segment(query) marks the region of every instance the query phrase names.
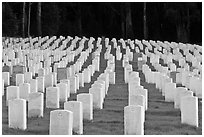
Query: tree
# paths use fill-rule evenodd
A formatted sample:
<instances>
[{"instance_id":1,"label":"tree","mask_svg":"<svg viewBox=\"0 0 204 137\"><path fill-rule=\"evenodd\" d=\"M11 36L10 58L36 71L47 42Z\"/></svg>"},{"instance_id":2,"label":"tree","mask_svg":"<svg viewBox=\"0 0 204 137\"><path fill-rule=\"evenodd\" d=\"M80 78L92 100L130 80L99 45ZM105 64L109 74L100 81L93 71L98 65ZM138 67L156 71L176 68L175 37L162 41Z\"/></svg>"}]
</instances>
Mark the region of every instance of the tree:
<instances>
[{"instance_id":1,"label":"tree","mask_svg":"<svg viewBox=\"0 0 204 137\"><path fill-rule=\"evenodd\" d=\"M125 5L126 19L125 18L126 24L126 38L134 38L133 30L132 25L131 9L131 4L128 2L126 2Z\"/></svg>"},{"instance_id":2,"label":"tree","mask_svg":"<svg viewBox=\"0 0 204 137\"><path fill-rule=\"evenodd\" d=\"M144 22L143 20L144 30L144 39L147 39L148 38L147 31L147 27L146 14L146 2L144 2L144 6L143 13L144 17L143 15Z\"/></svg>"},{"instance_id":3,"label":"tree","mask_svg":"<svg viewBox=\"0 0 204 137\"><path fill-rule=\"evenodd\" d=\"M190 38L190 26L192 18L196 17L198 11L196 3L164 3L164 8L166 9L166 13L165 14L167 19L174 24L175 24L177 33L177 41L180 42L189 42ZM200 18L198 15L197 17ZM190 12L191 10L191 14Z\"/></svg>"},{"instance_id":4,"label":"tree","mask_svg":"<svg viewBox=\"0 0 204 137\"><path fill-rule=\"evenodd\" d=\"M28 11L29 9L28 14L28 34L27 34L29 38L30 36L30 21L31 9L31 2L29 2L29 6Z\"/></svg>"},{"instance_id":5,"label":"tree","mask_svg":"<svg viewBox=\"0 0 204 137\"><path fill-rule=\"evenodd\" d=\"M37 20L37 24L38 36L41 36L42 35L41 24L41 2L38 2L37 7L37 17L36 15Z\"/></svg>"},{"instance_id":6,"label":"tree","mask_svg":"<svg viewBox=\"0 0 204 137\"><path fill-rule=\"evenodd\" d=\"M16 36L18 32L18 21L15 14L14 15L13 11L10 6L9 3L5 2L3 2L2 5L2 30L3 36Z\"/></svg>"},{"instance_id":7,"label":"tree","mask_svg":"<svg viewBox=\"0 0 204 137\"><path fill-rule=\"evenodd\" d=\"M25 6L26 6L25 2L23 2L22 15L22 36L24 39L25 35Z\"/></svg>"}]
</instances>

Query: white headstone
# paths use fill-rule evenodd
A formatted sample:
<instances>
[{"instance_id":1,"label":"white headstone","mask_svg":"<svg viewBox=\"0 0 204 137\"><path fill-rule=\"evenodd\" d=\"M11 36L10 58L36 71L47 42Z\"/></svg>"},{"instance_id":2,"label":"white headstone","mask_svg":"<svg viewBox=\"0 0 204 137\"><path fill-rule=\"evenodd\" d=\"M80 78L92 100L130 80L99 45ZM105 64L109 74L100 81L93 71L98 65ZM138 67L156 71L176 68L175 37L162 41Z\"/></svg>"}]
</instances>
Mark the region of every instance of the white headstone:
<instances>
[{"instance_id":1,"label":"white headstone","mask_svg":"<svg viewBox=\"0 0 204 137\"><path fill-rule=\"evenodd\" d=\"M26 111L26 100L22 99L16 99L12 100L9 100L8 109L8 118L9 128L14 128L24 130L26 130L27 126Z\"/></svg>"},{"instance_id":2,"label":"white headstone","mask_svg":"<svg viewBox=\"0 0 204 137\"><path fill-rule=\"evenodd\" d=\"M30 82L30 93L37 92L38 92L38 84L36 79L31 79Z\"/></svg>"},{"instance_id":3,"label":"white headstone","mask_svg":"<svg viewBox=\"0 0 204 137\"><path fill-rule=\"evenodd\" d=\"M88 120L92 120L93 118L93 96L92 94L84 93L80 93L82 94L78 94L77 97L77 101L78 101L82 102L83 106L83 119Z\"/></svg>"},{"instance_id":4,"label":"white headstone","mask_svg":"<svg viewBox=\"0 0 204 137\"><path fill-rule=\"evenodd\" d=\"M124 134L127 135L144 135L144 123L143 119L144 115L144 108L141 106L137 106L134 105L130 106L126 106L124 109Z\"/></svg>"},{"instance_id":5,"label":"white headstone","mask_svg":"<svg viewBox=\"0 0 204 137\"><path fill-rule=\"evenodd\" d=\"M44 78L45 77L41 76L36 78L37 82L37 87L38 87L37 91L40 92L44 93L45 89L45 85Z\"/></svg>"},{"instance_id":6,"label":"white headstone","mask_svg":"<svg viewBox=\"0 0 204 137\"><path fill-rule=\"evenodd\" d=\"M75 94L77 90L76 87L76 81L77 83L76 78L75 76L71 76L73 77L69 77L70 83L70 93L74 94L74 92Z\"/></svg>"},{"instance_id":7,"label":"white headstone","mask_svg":"<svg viewBox=\"0 0 204 137\"><path fill-rule=\"evenodd\" d=\"M60 101L62 102L66 102L68 97L67 96L67 84L63 83L60 83L55 86L59 87L59 91Z\"/></svg>"},{"instance_id":8,"label":"white headstone","mask_svg":"<svg viewBox=\"0 0 204 137\"><path fill-rule=\"evenodd\" d=\"M173 102L174 101L174 97L176 92L176 83L169 82L165 84L165 101L169 102Z\"/></svg>"},{"instance_id":9,"label":"white headstone","mask_svg":"<svg viewBox=\"0 0 204 137\"><path fill-rule=\"evenodd\" d=\"M54 110L50 112L50 117L49 134L52 135L72 135L73 116L73 112L66 110Z\"/></svg>"},{"instance_id":10,"label":"white headstone","mask_svg":"<svg viewBox=\"0 0 204 137\"><path fill-rule=\"evenodd\" d=\"M4 84L7 86L10 85L10 73L8 72L2 72L2 79L4 80Z\"/></svg>"},{"instance_id":11,"label":"white headstone","mask_svg":"<svg viewBox=\"0 0 204 137\"><path fill-rule=\"evenodd\" d=\"M71 97L70 96L70 80L68 79L64 79L66 80L60 80L60 83L64 83L67 84L67 98Z\"/></svg>"},{"instance_id":12,"label":"white headstone","mask_svg":"<svg viewBox=\"0 0 204 137\"><path fill-rule=\"evenodd\" d=\"M79 85L80 87L84 87L84 73L79 73Z\"/></svg>"},{"instance_id":13,"label":"white headstone","mask_svg":"<svg viewBox=\"0 0 204 137\"><path fill-rule=\"evenodd\" d=\"M19 86L19 84L24 83L24 74L16 74L16 86Z\"/></svg>"},{"instance_id":14,"label":"white headstone","mask_svg":"<svg viewBox=\"0 0 204 137\"><path fill-rule=\"evenodd\" d=\"M37 93L31 93L29 94L28 107L28 117L43 117L44 100L44 94L39 92L35 92Z\"/></svg>"},{"instance_id":15,"label":"white headstone","mask_svg":"<svg viewBox=\"0 0 204 137\"><path fill-rule=\"evenodd\" d=\"M191 125L197 127L198 127L198 98L196 97L188 96L184 96L186 97L182 97L181 100L181 123Z\"/></svg>"},{"instance_id":16,"label":"white headstone","mask_svg":"<svg viewBox=\"0 0 204 137\"><path fill-rule=\"evenodd\" d=\"M32 78L32 72L25 72L24 75L24 82L26 83L30 83L30 81Z\"/></svg>"},{"instance_id":17,"label":"white headstone","mask_svg":"<svg viewBox=\"0 0 204 137\"><path fill-rule=\"evenodd\" d=\"M49 74L44 76L45 86L45 88L50 87L54 86L53 85L53 77L52 73Z\"/></svg>"},{"instance_id":18,"label":"white headstone","mask_svg":"<svg viewBox=\"0 0 204 137\"><path fill-rule=\"evenodd\" d=\"M38 77L43 76L45 76L45 69L44 68L40 68L39 70L38 68Z\"/></svg>"},{"instance_id":19,"label":"white headstone","mask_svg":"<svg viewBox=\"0 0 204 137\"><path fill-rule=\"evenodd\" d=\"M9 86L8 88L7 86L6 98L7 102L6 102L7 104L9 100L18 99L19 99L19 87L17 86Z\"/></svg>"},{"instance_id":20,"label":"white headstone","mask_svg":"<svg viewBox=\"0 0 204 137\"><path fill-rule=\"evenodd\" d=\"M46 89L46 108L59 108L59 87L49 87L47 88Z\"/></svg>"},{"instance_id":21,"label":"white headstone","mask_svg":"<svg viewBox=\"0 0 204 137\"><path fill-rule=\"evenodd\" d=\"M23 84L19 84L19 97L22 99L28 100L29 95L30 91L30 84L28 83L21 83Z\"/></svg>"},{"instance_id":22,"label":"white headstone","mask_svg":"<svg viewBox=\"0 0 204 137\"><path fill-rule=\"evenodd\" d=\"M73 131L78 134L83 134L83 106L82 102L76 101L67 101L69 102L65 102L64 105L64 109L73 112Z\"/></svg>"},{"instance_id":23,"label":"white headstone","mask_svg":"<svg viewBox=\"0 0 204 137\"><path fill-rule=\"evenodd\" d=\"M102 90L99 90L99 88L93 88L95 87L89 89L89 93L93 95L93 108L98 109L103 109L103 95Z\"/></svg>"}]
</instances>

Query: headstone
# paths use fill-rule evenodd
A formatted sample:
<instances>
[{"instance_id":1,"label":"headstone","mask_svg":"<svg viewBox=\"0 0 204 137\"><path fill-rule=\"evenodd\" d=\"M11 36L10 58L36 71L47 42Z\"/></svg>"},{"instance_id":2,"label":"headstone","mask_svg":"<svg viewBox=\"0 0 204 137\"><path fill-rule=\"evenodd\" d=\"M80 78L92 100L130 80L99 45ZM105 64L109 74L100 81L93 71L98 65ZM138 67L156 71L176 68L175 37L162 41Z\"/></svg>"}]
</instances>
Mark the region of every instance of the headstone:
<instances>
[{"instance_id":1,"label":"headstone","mask_svg":"<svg viewBox=\"0 0 204 137\"><path fill-rule=\"evenodd\" d=\"M139 87L134 90L135 91L129 92L129 99L130 101L130 97L133 95L143 95L145 98L145 108L143 109L147 110L148 108L148 93L147 89L139 88Z\"/></svg>"},{"instance_id":2,"label":"headstone","mask_svg":"<svg viewBox=\"0 0 204 137\"><path fill-rule=\"evenodd\" d=\"M10 84L10 76L9 72L2 72L2 78L4 81L5 86L11 85Z\"/></svg>"},{"instance_id":3,"label":"headstone","mask_svg":"<svg viewBox=\"0 0 204 137\"><path fill-rule=\"evenodd\" d=\"M77 83L76 78L75 76L71 76L73 77L69 77L70 83L70 93L72 94L76 93L77 89L76 88L76 81Z\"/></svg>"},{"instance_id":4,"label":"headstone","mask_svg":"<svg viewBox=\"0 0 204 137\"><path fill-rule=\"evenodd\" d=\"M26 83L30 83L30 81L32 78L32 72L25 72L24 75L24 82Z\"/></svg>"},{"instance_id":5,"label":"headstone","mask_svg":"<svg viewBox=\"0 0 204 137\"><path fill-rule=\"evenodd\" d=\"M38 87L37 80L35 79L31 79L30 82L30 93L34 92L38 92Z\"/></svg>"},{"instance_id":6,"label":"headstone","mask_svg":"<svg viewBox=\"0 0 204 137\"><path fill-rule=\"evenodd\" d=\"M2 96L4 96L4 80L2 80Z\"/></svg>"},{"instance_id":7,"label":"headstone","mask_svg":"<svg viewBox=\"0 0 204 137\"><path fill-rule=\"evenodd\" d=\"M78 134L83 134L83 106L82 102L76 101L67 101L69 102L65 102L64 105L64 109L69 111L73 112L73 131Z\"/></svg>"},{"instance_id":8,"label":"headstone","mask_svg":"<svg viewBox=\"0 0 204 137\"><path fill-rule=\"evenodd\" d=\"M57 87L50 87L46 88L46 108L59 108L59 88Z\"/></svg>"},{"instance_id":9,"label":"headstone","mask_svg":"<svg viewBox=\"0 0 204 137\"><path fill-rule=\"evenodd\" d=\"M31 93L29 94L28 107L28 117L43 117L44 100L44 94L39 92L35 92L37 93Z\"/></svg>"},{"instance_id":10,"label":"headstone","mask_svg":"<svg viewBox=\"0 0 204 137\"><path fill-rule=\"evenodd\" d=\"M16 86L20 86L18 85L24 83L24 74L16 74Z\"/></svg>"},{"instance_id":11,"label":"headstone","mask_svg":"<svg viewBox=\"0 0 204 137\"><path fill-rule=\"evenodd\" d=\"M45 73L45 69L44 68L40 68L39 70L38 68L38 77L43 76L47 75Z\"/></svg>"},{"instance_id":12,"label":"headstone","mask_svg":"<svg viewBox=\"0 0 204 137\"><path fill-rule=\"evenodd\" d=\"M19 97L22 99L28 100L29 95L30 91L30 84L28 83L22 83L20 84L19 85Z\"/></svg>"},{"instance_id":13,"label":"headstone","mask_svg":"<svg viewBox=\"0 0 204 137\"><path fill-rule=\"evenodd\" d=\"M173 102L174 101L174 97L176 92L176 83L169 82L165 84L165 101L169 102Z\"/></svg>"},{"instance_id":14,"label":"headstone","mask_svg":"<svg viewBox=\"0 0 204 137\"><path fill-rule=\"evenodd\" d=\"M103 109L103 95L102 90L100 90L97 88L93 88L95 87L89 89L89 93L93 95L93 108L98 109Z\"/></svg>"},{"instance_id":15,"label":"headstone","mask_svg":"<svg viewBox=\"0 0 204 137\"><path fill-rule=\"evenodd\" d=\"M172 82L175 83L176 83L176 76L178 72L174 71L170 72L170 78L172 78Z\"/></svg>"},{"instance_id":16,"label":"headstone","mask_svg":"<svg viewBox=\"0 0 204 137\"><path fill-rule=\"evenodd\" d=\"M12 100L9 100L8 109L8 122L9 128L13 128L17 129L26 130L27 126L26 111L26 100L22 99L16 99Z\"/></svg>"},{"instance_id":17,"label":"headstone","mask_svg":"<svg viewBox=\"0 0 204 137\"><path fill-rule=\"evenodd\" d=\"M186 97L182 97L181 100L181 123L186 124L193 126L198 127L198 98L196 97L188 96L184 96Z\"/></svg>"},{"instance_id":18,"label":"headstone","mask_svg":"<svg viewBox=\"0 0 204 137\"><path fill-rule=\"evenodd\" d=\"M70 96L70 80L68 79L63 79L65 80L60 80L60 83L64 83L67 84L67 98L71 97Z\"/></svg>"},{"instance_id":19,"label":"headstone","mask_svg":"<svg viewBox=\"0 0 204 137\"><path fill-rule=\"evenodd\" d=\"M52 135L72 135L72 130L73 126L72 128L73 122L73 112L66 110L54 110L50 112L50 117L49 134Z\"/></svg>"},{"instance_id":20,"label":"headstone","mask_svg":"<svg viewBox=\"0 0 204 137\"><path fill-rule=\"evenodd\" d=\"M10 66L5 65L5 66L2 67L2 72L9 72L9 74L11 74L11 70Z\"/></svg>"},{"instance_id":21,"label":"headstone","mask_svg":"<svg viewBox=\"0 0 204 137\"><path fill-rule=\"evenodd\" d=\"M17 86L9 86L8 88L7 86L6 99L6 104L8 104L8 101L11 100L15 99L19 99L19 87Z\"/></svg>"},{"instance_id":22,"label":"headstone","mask_svg":"<svg viewBox=\"0 0 204 137\"><path fill-rule=\"evenodd\" d=\"M37 82L37 89L38 87L37 91L40 92L44 93L45 92L45 88L44 77L41 76L36 78Z\"/></svg>"},{"instance_id":23,"label":"headstone","mask_svg":"<svg viewBox=\"0 0 204 137\"><path fill-rule=\"evenodd\" d=\"M23 74L27 71L26 70L25 66L17 65L13 66L13 70L12 68L13 73L12 73L14 81L16 78L16 74Z\"/></svg>"},{"instance_id":24,"label":"headstone","mask_svg":"<svg viewBox=\"0 0 204 137\"><path fill-rule=\"evenodd\" d=\"M180 108L180 106L181 98L185 96L193 96L193 95L192 91L188 91L188 89L183 87L177 87L176 89L176 93L174 99L174 108L178 108L176 109Z\"/></svg>"},{"instance_id":25,"label":"headstone","mask_svg":"<svg viewBox=\"0 0 204 137\"><path fill-rule=\"evenodd\" d=\"M84 87L84 73L79 73L79 85L80 87Z\"/></svg>"},{"instance_id":26,"label":"headstone","mask_svg":"<svg viewBox=\"0 0 204 137\"><path fill-rule=\"evenodd\" d=\"M84 69L83 74L84 72L84 83L90 83L91 81L91 75L89 69Z\"/></svg>"},{"instance_id":27,"label":"headstone","mask_svg":"<svg viewBox=\"0 0 204 137\"><path fill-rule=\"evenodd\" d=\"M68 77L68 69L66 68L57 68L57 81L64 80L62 79L67 79Z\"/></svg>"},{"instance_id":28,"label":"headstone","mask_svg":"<svg viewBox=\"0 0 204 137\"><path fill-rule=\"evenodd\" d=\"M53 76L50 72L50 74L44 76L45 88L50 87L54 86L53 85Z\"/></svg>"},{"instance_id":29,"label":"headstone","mask_svg":"<svg viewBox=\"0 0 204 137\"><path fill-rule=\"evenodd\" d=\"M67 84L63 83L60 83L55 86L58 87L59 87L59 94L60 102L66 102L68 97L67 96Z\"/></svg>"},{"instance_id":30,"label":"headstone","mask_svg":"<svg viewBox=\"0 0 204 137\"><path fill-rule=\"evenodd\" d=\"M92 94L84 93L80 93L82 94L78 94L77 97L77 101L78 101L82 102L83 106L83 119L88 120L92 120L93 118L93 96Z\"/></svg>"},{"instance_id":31,"label":"headstone","mask_svg":"<svg viewBox=\"0 0 204 137\"><path fill-rule=\"evenodd\" d=\"M143 119L144 115L144 108L142 106L136 105L138 106L133 105L131 106L126 106L124 109L124 134L127 135L144 135L144 123Z\"/></svg>"}]
</instances>

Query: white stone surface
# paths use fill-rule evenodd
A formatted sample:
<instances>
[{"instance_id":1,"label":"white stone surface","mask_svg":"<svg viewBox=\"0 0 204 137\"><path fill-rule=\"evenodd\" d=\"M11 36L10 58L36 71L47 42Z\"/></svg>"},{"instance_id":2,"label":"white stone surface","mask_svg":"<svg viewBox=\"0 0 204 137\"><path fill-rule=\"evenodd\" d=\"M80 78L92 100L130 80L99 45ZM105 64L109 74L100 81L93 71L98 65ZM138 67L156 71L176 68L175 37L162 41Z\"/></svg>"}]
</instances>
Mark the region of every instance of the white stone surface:
<instances>
[{"instance_id":1,"label":"white stone surface","mask_svg":"<svg viewBox=\"0 0 204 137\"><path fill-rule=\"evenodd\" d=\"M66 80L60 80L60 83L64 83L67 84L67 98L71 97L70 96L70 80L68 79L64 79Z\"/></svg>"},{"instance_id":2,"label":"white stone surface","mask_svg":"<svg viewBox=\"0 0 204 137\"><path fill-rule=\"evenodd\" d=\"M133 105L131 106L126 106L124 109L124 134L127 135L144 135L144 123L143 119L144 115L144 108L142 106L136 105L138 106Z\"/></svg>"},{"instance_id":3,"label":"white stone surface","mask_svg":"<svg viewBox=\"0 0 204 137\"><path fill-rule=\"evenodd\" d=\"M80 87L84 87L84 73L79 73L79 85Z\"/></svg>"},{"instance_id":4,"label":"white stone surface","mask_svg":"<svg viewBox=\"0 0 204 137\"><path fill-rule=\"evenodd\" d=\"M24 82L26 83L30 83L30 81L32 78L32 72L25 72L24 75Z\"/></svg>"},{"instance_id":5,"label":"white stone surface","mask_svg":"<svg viewBox=\"0 0 204 137\"><path fill-rule=\"evenodd\" d=\"M93 88L95 87L89 89L89 93L93 95L93 108L96 109L103 109L103 95L102 90L100 90L97 88Z\"/></svg>"},{"instance_id":6,"label":"white stone surface","mask_svg":"<svg viewBox=\"0 0 204 137\"><path fill-rule=\"evenodd\" d=\"M129 97L128 97L130 101L130 97L133 95L143 95L145 98L145 108L143 109L147 110L148 108L148 93L147 89L139 88L135 89L134 91L130 92L129 93Z\"/></svg>"},{"instance_id":7,"label":"white stone surface","mask_svg":"<svg viewBox=\"0 0 204 137\"><path fill-rule=\"evenodd\" d=\"M39 92L35 92L37 93L31 93L29 94L28 105L28 117L43 117L44 101L44 94Z\"/></svg>"},{"instance_id":8,"label":"white stone surface","mask_svg":"<svg viewBox=\"0 0 204 137\"><path fill-rule=\"evenodd\" d=\"M48 74L44 76L45 88L50 87L54 86L53 85L53 76L51 72L50 74Z\"/></svg>"},{"instance_id":9,"label":"white stone surface","mask_svg":"<svg viewBox=\"0 0 204 137\"><path fill-rule=\"evenodd\" d=\"M83 106L82 102L76 101L67 101L69 102L65 102L64 105L64 109L69 111L73 112L73 131L78 134L83 134Z\"/></svg>"},{"instance_id":10,"label":"white stone surface","mask_svg":"<svg viewBox=\"0 0 204 137\"><path fill-rule=\"evenodd\" d=\"M46 88L46 108L59 108L59 88L57 87L50 87Z\"/></svg>"},{"instance_id":11,"label":"white stone surface","mask_svg":"<svg viewBox=\"0 0 204 137\"><path fill-rule=\"evenodd\" d=\"M92 120L93 118L93 95L88 93L80 93L82 94L78 94L77 97L77 101L78 101L82 102L83 106L83 119L88 120Z\"/></svg>"},{"instance_id":12,"label":"white stone surface","mask_svg":"<svg viewBox=\"0 0 204 137\"><path fill-rule=\"evenodd\" d=\"M77 92L76 81L77 83L76 78L75 76L71 76L73 77L69 77L70 83L70 93L73 94Z\"/></svg>"},{"instance_id":13,"label":"white stone surface","mask_svg":"<svg viewBox=\"0 0 204 137\"><path fill-rule=\"evenodd\" d=\"M4 81L5 86L11 85L10 84L10 73L8 72L2 72L2 78Z\"/></svg>"},{"instance_id":14,"label":"white stone surface","mask_svg":"<svg viewBox=\"0 0 204 137\"><path fill-rule=\"evenodd\" d=\"M68 97L67 96L67 84L63 83L60 83L55 86L59 87L59 93L60 101L62 102L66 102Z\"/></svg>"},{"instance_id":15,"label":"white stone surface","mask_svg":"<svg viewBox=\"0 0 204 137\"><path fill-rule=\"evenodd\" d=\"M72 135L73 123L73 112L66 110L54 110L50 112L50 116L49 133L51 135Z\"/></svg>"},{"instance_id":16,"label":"white stone surface","mask_svg":"<svg viewBox=\"0 0 204 137\"><path fill-rule=\"evenodd\" d=\"M24 83L24 74L16 74L16 86L19 86L19 84Z\"/></svg>"},{"instance_id":17,"label":"white stone surface","mask_svg":"<svg viewBox=\"0 0 204 137\"><path fill-rule=\"evenodd\" d=\"M6 99L6 104L8 104L8 101L11 100L15 99L19 99L19 87L17 86L9 86L8 88L7 86Z\"/></svg>"},{"instance_id":18,"label":"white stone surface","mask_svg":"<svg viewBox=\"0 0 204 137\"><path fill-rule=\"evenodd\" d=\"M22 99L16 99L12 100L9 100L8 109L8 124L9 128L13 128L17 129L26 130L27 126L26 111L26 100Z\"/></svg>"},{"instance_id":19,"label":"white stone surface","mask_svg":"<svg viewBox=\"0 0 204 137\"><path fill-rule=\"evenodd\" d=\"M181 123L186 124L193 126L198 127L198 98L196 97L188 96L184 96L186 97L182 97L181 100Z\"/></svg>"},{"instance_id":20,"label":"white stone surface","mask_svg":"<svg viewBox=\"0 0 204 137\"><path fill-rule=\"evenodd\" d=\"M169 102L173 102L174 101L174 97L176 92L176 83L169 82L165 84L165 101Z\"/></svg>"},{"instance_id":21,"label":"white stone surface","mask_svg":"<svg viewBox=\"0 0 204 137\"><path fill-rule=\"evenodd\" d=\"M31 79L30 82L30 93L34 92L38 92L38 84L36 79Z\"/></svg>"},{"instance_id":22,"label":"white stone surface","mask_svg":"<svg viewBox=\"0 0 204 137\"><path fill-rule=\"evenodd\" d=\"M28 98L30 91L30 84L28 83L22 83L20 84L19 85L19 97L22 99L28 100Z\"/></svg>"},{"instance_id":23,"label":"white stone surface","mask_svg":"<svg viewBox=\"0 0 204 137\"><path fill-rule=\"evenodd\" d=\"M37 91L40 92L44 93L45 91L45 80L43 76L38 77L36 78L37 82L37 89L38 87Z\"/></svg>"},{"instance_id":24,"label":"white stone surface","mask_svg":"<svg viewBox=\"0 0 204 137\"><path fill-rule=\"evenodd\" d=\"M180 107L181 97L187 96L191 96L194 94L190 91L187 90L189 89L182 87L177 87L176 89L176 93L174 99L174 108L179 109Z\"/></svg>"}]
</instances>

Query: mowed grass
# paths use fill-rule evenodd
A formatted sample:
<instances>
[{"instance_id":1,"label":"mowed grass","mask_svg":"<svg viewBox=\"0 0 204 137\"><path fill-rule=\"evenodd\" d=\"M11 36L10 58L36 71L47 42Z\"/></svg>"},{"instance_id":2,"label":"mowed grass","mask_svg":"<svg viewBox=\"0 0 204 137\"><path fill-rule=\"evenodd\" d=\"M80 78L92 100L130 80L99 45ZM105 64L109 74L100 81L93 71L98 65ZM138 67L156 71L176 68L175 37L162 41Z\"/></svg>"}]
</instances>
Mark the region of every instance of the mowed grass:
<instances>
[{"instance_id":1,"label":"mowed grass","mask_svg":"<svg viewBox=\"0 0 204 137\"><path fill-rule=\"evenodd\" d=\"M161 93L156 89L154 84L149 84L145 82L144 75L139 70L141 80L141 84L144 88L148 89L148 109L145 113L145 123L144 130L146 135L187 135L187 134L191 135L195 134L200 135L202 134L202 105L199 100L199 127L197 128L187 125L181 123L180 111L178 109L174 109L172 102L165 102L163 97ZM124 107L128 105L128 85L124 81L124 71L122 67L122 61L116 61L116 84L112 85L110 83L109 89L104 101L104 108L101 110L94 110L94 119L91 121L84 121L83 126L83 131L84 135L124 135ZM44 135L49 134L49 123L50 111L55 109L48 109L44 107L44 118L27 118L27 126L28 128L24 131L13 129L8 128L8 109L5 103L6 98L3 95L2 100L2 134L5 135L11 134L12 135ZM103 54L101 54L101 65L100 72L96 72L92 78L92 82L84 85L86 86L80 89L77 94L82 93L88 93L88 91L91 86L97 78L103 72L106 67L106 63L107 63L104 59ZM87 67L91 63L91 59L90 57L83 67ZM76 100L76 95L71 95L70 100ZM60 104L60 109L63 109L63 103ZM132 69L136 70L135 68Z\"/></svg>"}]
</instances>

